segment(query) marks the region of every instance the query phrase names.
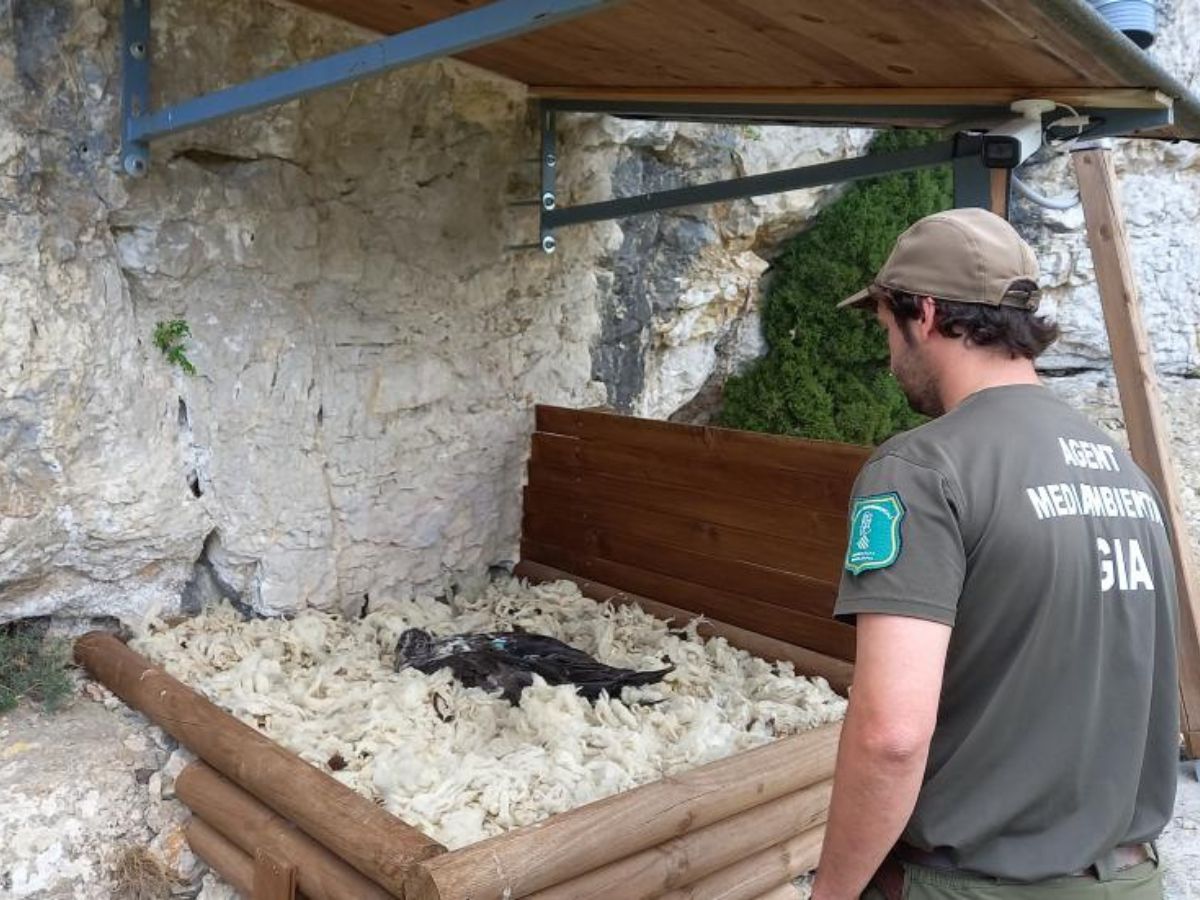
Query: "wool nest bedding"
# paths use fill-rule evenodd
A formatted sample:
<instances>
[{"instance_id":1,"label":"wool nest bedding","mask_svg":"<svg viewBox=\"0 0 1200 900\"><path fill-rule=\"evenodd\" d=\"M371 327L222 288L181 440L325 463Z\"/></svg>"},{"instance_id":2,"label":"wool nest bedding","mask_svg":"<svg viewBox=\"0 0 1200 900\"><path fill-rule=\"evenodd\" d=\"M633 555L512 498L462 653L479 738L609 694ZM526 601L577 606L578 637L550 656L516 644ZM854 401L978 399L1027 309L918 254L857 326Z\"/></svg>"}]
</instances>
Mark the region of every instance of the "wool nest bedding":
<instances>
[{"instance_id":1,"label":"wool nest bedding","mask_svg":"<svg viewBox=\"0 0 1200 900\"><path fill-rule=\"evenodd\" d=\"M695 622L679 631L632 605L601 604L583 596L571 581L532 585L505 578L469 595L381 603L362 618L343 618L308 609L289 619L245 619L227 603L175 624L150 623L131 645L224 709L452 850L633 787L844 717L845 703L822 678L796 675L791 663L763 661L719 638L699 638ZM393 671L393 652L400 633L415 626L438 636L473 632L523 630L553 636L610 665L636 669L675 667L660 684L625 689L590 704L569 685L550 686L536 678L516 706L479 688L464 688L445 668L429 676L413 669Z\"/></svg>"}]
</instances>

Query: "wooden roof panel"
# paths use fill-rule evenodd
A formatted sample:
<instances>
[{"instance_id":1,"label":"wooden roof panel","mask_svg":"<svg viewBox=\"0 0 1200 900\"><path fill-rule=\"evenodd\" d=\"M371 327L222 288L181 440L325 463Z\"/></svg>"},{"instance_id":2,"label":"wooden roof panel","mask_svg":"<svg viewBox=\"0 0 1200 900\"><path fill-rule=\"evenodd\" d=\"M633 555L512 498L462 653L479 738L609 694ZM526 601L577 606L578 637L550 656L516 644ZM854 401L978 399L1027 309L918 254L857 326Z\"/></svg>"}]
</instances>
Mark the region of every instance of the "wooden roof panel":
<instances>
[{"instance_id":1,"label":"wooden roof panel","mask_svg":"<svg viewBox=\"0 0 1200 900\"><path fill-rule=\"evenodd\" d=\"M630 0L623 4L465 54L463 59L530 85L774 87L941 87L1025 85L1086 86L1120 81L1092 54L1026 3L999 0L804 0ZM302 5L386 34L396 33L479 6L486 0L297 0Z\"/></svg>"},{"instance_id":2,"label":"wooden roof panel","mask_svg":"<svg viewBox=\"0 0 1200 900\"><path fill-rule=\"evenodd\" d=\"M811 94L805 102L823 102L814 96L826 90L851 112L842 121L884 125L864 112L871 104L911 102L902 98L944 92L948 102L969 103L1044 96L1064 102L1069 95L1132 97L1134 89L1148 92L1130 105L1145 107L1155 88L1177 98L1188 95L1187 128L1160 128L1160 136L1188 136L1198 125L1194 98L1139 52L1075 0L793 0L625 0L615 5L515 38L497 42L463 54L463 60L528 85L535 94L548 97L606 99L679 95L722 99ZM398 33L487 4L491 0L293 0L300 5L385 34ZM1098 107L1126 104L1098 102Z\"/></svg>"}]
</instances>

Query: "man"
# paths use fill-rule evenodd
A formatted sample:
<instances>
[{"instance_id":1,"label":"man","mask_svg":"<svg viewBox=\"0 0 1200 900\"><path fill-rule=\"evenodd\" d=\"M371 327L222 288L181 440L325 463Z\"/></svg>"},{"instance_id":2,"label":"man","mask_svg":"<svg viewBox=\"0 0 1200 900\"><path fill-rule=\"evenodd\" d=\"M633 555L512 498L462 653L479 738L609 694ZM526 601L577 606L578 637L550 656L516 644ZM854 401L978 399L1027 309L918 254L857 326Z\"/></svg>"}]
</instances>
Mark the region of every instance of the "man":
<instances>
[{"instance_id":1,"label":"man","mask_svg":"<svg viewBox=\"0 0 1200 900\"><path fill-rule=\"evenodd\" d=\"M888 335L892 372L914 408L934 419L879 446L854 485L848 550L835 615L857 624L857 668L840 746L828 825L813 900L872 898L1028 897L1162 897L1154 840L1172 815L1178 754L1178 699L1174 648L1175 586L1168 534L1155 489L1125 451L1040 384L1032 362L1057 336L1057 327L1038 316L1037 263L1031 250L1006 221L984 210L962 209L925 217L902 235L873 285L840 305L872 308Z\"/></svg>"}]
</instances>

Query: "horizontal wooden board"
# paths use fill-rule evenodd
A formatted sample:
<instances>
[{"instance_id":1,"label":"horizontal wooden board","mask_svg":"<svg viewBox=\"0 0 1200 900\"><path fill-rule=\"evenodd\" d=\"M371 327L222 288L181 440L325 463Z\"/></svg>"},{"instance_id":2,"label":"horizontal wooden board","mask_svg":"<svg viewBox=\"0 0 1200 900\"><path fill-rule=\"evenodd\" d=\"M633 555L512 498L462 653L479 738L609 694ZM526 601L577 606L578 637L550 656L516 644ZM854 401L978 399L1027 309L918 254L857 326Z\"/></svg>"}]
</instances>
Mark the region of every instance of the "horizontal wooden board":
<instances>
[{"instance_id":1,"label":"horizontal wooden board","mask_svg":"<svg viewBox=\"0 0 1200 900\"><path fill-rule=\"evenodd\" d=\"M681 579L586 555L578 551L524 537L521 548L522 558L541 563L736 625L844 660L854 660L855 632L853 627L828 618L809 615L764 602L756 598L703 586Z\"/></svg>"},{"instance_id":2,"label":"horizontal wooden board","mask_svg":"<svg viewBox=\"0 0 1200 900\"><path fill-rule=\"evenodd\" d=\"M621 528L601 527L527 510L523 528L526 535L601 558L683 579L705 586L748 595L776 605L816 615L831 615L837 591L836 584L795 573L745 562L714 557L688 549L648 540Z\"/></svg>"},{"instance_id":3,"label":"horizontal wooden board","mask_svg":"<svg viewBox=\"0 0 1200 900\"><path fill-rule=\"evenodd\" d=\"M776 468L762 464L725 462L694 455L687 462L649 449L587 441L555 434L535 433L532 438L531 467L547 466L574 471L625 478L662 485L682 487L722 497L738 497L781 504L795 504L807 510L846 517L854 479L824 477L799 470Z\"/></svg>"},{"instance_id":4,"label":"horizontal wooden board","mask_svg":"<svg viewBox=\"0 0 1200 900\"><path fill-rule=\"evenodd\" d=\"M524 511L528 528L552 518L560 522L573 522L624 534L631 538L688 549L715 558L752 563L804 575L825 582L839 581L846 535L801 535L786 539L660 512L645 510L632 514L627 507L598 500L560 496L526 487Z\"/></svg>"},{"instance_id":5,"label":"horizontal wooden board","mask_svg":"<svg viewBox=\"0 0 1200 900\"><path fill-rule=\"evenodd\" d=\"M692 486L668 485L592 472L587 472L538 464L529 468L529 487L568 498L591 498L628 507L634 515L640 510L651 510L788 539L806 535L824 535L835 549L844 546L847 534L847 516L843 510L837 514L817 512L799 505L777 503L729 494L717 494Z\"/></svg>"},{"instance_id":6,"label":"horizontal wooden board","mask_svg":"<svg viewBox=\"0 0 1200 900\"><path fill-rule=\"evenodd\" d=\"M536 408L537 431L576 437L584 441L650 450L682 465L693 459L703 459L707 465L714 462L772 467L802 472L811 477L821 477L851 483L872 452L869 448L831 442L811 441L788 437L704 426L694 426L593 411L576 410L543 405Z\"/></svg>"}]
</instances>

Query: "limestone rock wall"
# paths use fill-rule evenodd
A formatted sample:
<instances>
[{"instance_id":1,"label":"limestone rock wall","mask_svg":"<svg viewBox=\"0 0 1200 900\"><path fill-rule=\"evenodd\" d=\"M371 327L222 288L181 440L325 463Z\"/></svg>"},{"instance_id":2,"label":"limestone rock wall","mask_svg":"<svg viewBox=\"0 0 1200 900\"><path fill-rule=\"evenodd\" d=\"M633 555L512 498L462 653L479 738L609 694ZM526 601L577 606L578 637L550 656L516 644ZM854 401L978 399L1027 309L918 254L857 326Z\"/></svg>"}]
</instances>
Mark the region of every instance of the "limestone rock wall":
<instances>
[{"instance_id":1,"label":"limestone rock wall","mask_svg":"<svg viewBox=\"0 0 1200 900\"><path fill-rule=\"evenodd\" d=\"M40 0L15 3L0 21L0 228L0 447L0 620L38 614L133 616L216 593L235 595L264 613L313 604L357 610L374 593L433 590L514 557L522 470L533 400L586 405L604 401L605 391L590 378L601 230L584 230L554 258L503 250L528 222L514 221L504 206L514 192L532 191L524 160L536 145L522 88L453 63L441 63L330 93L155 146L150 176L137 182L116 174L118 1ZM322 18L269 3L163 1L155 6L156 91L176 100L365 38ZM168 364L151 340L157 321L186 319L194 377Z\"/></svg>"},{"instance_id":2,"label":"limestone rock wall","mask_svg":"<svg viewBox=\"0 0 1200 900\"><path fill-rule=\"evenodd\" d=\"M828 190L565 230L556 255L505 250L536 235L534 215L507 203L537 195L535 119L522 87L450 60L392 74L154 144L149 176L134 181L118 173L118 0L9 0L0 12L0 339L0 621L34 615L135 617L228 595L266 614L313 604L358 612L374 596L440 591L516 558L523 472L534 403L600 404L662 417L693 399L701 384L759 351L754 313L764 261L753 251L801 224ZM561 194L569 202L834 158L863 144L863 133L661 126L579 116L563 120ZM153 17L156 103L175 101L376 37L271 0L158 0ZM152 341L157 322L186 320L192 376L167 362Z\"/></svg>"}]
</instances>

